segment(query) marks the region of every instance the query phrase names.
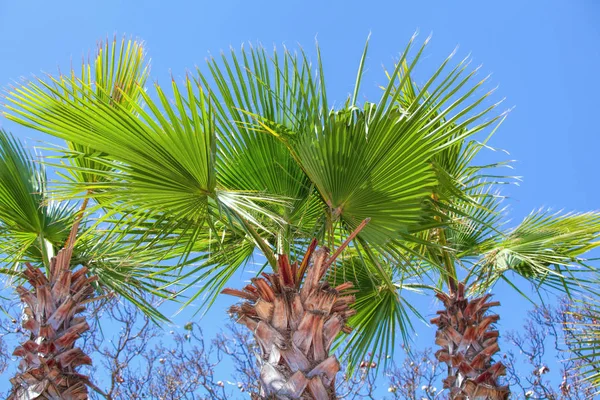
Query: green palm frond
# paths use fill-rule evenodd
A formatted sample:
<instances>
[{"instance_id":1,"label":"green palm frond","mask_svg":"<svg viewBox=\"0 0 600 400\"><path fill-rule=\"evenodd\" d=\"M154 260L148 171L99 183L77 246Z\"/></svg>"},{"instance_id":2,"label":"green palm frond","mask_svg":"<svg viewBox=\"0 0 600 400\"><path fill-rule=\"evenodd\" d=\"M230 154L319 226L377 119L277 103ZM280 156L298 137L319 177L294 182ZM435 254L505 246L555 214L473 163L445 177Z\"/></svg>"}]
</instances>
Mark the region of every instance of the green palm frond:
<instances>
[{"instance_id":1,"label":"green palm frond","mask_svg":"<svg viewBox=\"0 0 600 400\"><path fill-rule=\"evenodd\" d=\"M3 261L8 264L14 265L19 262L25 260L47 264L56 249L61 246L68 235L70 224L75 214L75 209L71 204L54 202L48 195L46 185L46 176L44 168L34 161L33 155L26 151L21 144L7 132L0 130L0 228L2 235L0 242L0 251L3 255Z\"/></svg>"},{"instance_id":2,"label":"green palm frond","mask_svg":"<svg viewBox=\"0 0 600 400\"><path fill-rule=\"evenodd\" d=\"M214 88L210 93L214 111L218 145L216 166L220 182L229 189L262 193L275 193L289 200L285 207L275 204L269 209L281 216L283 223L278 235L287 249L296 237L303 237L320 229L319 221L324 210L309 179L283 143L273 136L256 129L253 114L260 115L268 120L270 125L291 131L307 124L318 117L321 107L320 97L306 92L316 90L311 68L306 58L299 59L285 49L282 56L276 50L269 56L263 47L255 48L251 46L247 49L243 48L239 54L232 50L228 56L222 55L221 60L209 59L207 74L198 69L198 80L205 86Z\"/></svg>"},{"instance_id":3,"label":"green palm frond","mask_svg":"<svg viewBox=\"0 0 600 400\"><path fill-rule=\"evenodd\" d=\"M215 150L216 143L211 106L202 90L188 78L182 90L174 81L172 85L175 101L172 106L161 86L156 86L159 103L155 102L143 91L138 91L146 108L133 101L123 90L120 95L127 100L122 103L106 104L103 97L91 91L88 83L77 79L51 79L52 85L40 80L10 93L9 98L16 106L9 106L13 119L51 134L82 145L93 143L94 149L112 161L114 168L101 171L108 179L92 182L78 182L79 189L95 192L100 203L109 204L113 210L170 221L176 227L193 225L194 229L202 229L214 210L230 218L251 221L250 216L260 213L267 215L266 221L278 222L278 216L263 209L259 203L274 203L281 204L286 201L272 196L228 190L216 185ZM83 105L79 98L87 99Z\"/></svg>"},{"instance_id":4,"label":"green palm frond","mask_svg":"<svg viewBox=\"0 0 600 400\"><path fill-rule=\"evenodd\" d=\"M333 222L340 221L352 231L364 218L371 217L371 223L360 235L370 241L382 243L399 234L417 230L433 221L425 205L430 199L432 190L438 183L432 164L433 157L455 142L478 132L493 123L496 118L477 123L493 109L493 105L466 118L460 119L485 100L489 93L473 99L472 95L483 82L469 86L469 78L455 82L454 70L447 75L441 75L449 60L444 62L423 90L434 86L429 97L417 96L408 105L400 105L398 100L404 93L402 89L409 78L407 74L398 77L410 51L410 44L403 54L378 103L366 103L360 108L348 101L343 109L330 111L328 104L321 104L326 98L320 57L315 69L318 80L311 75L296 71L290 87L301 87L304 95L305 115L290 109L294 123L283 125L259 113L247 111L255 120L253 128L273 135L283 141L317 190L327 206ZM275 87L269 90L275 104L286 102ZM289 65L308 64L307 58L290 57ZM424 47L418 51L409 67L409 71L415 67ZM467 92L451 102L452 96L461 89ZM287 76L292 75L283 70L278 75ZM438 76L440 81L433 83Z\"/></svg>"},{"instance_id":5,"label":"green palm frond","mask_svg":"<svg viewBox=\"0 0 600 400\"><path fill-rule=\"evenodd\" d=\"M396 336L398 334L403 341L408 341L413 328L413 320L417 319L424 320L419 313L404 296L409 292L419 292L425 285L411 283L407 276L398 273L396 269L379 257L365 258L351 250L354 255L348 256L332 270L329 277L332 287L347 281L354 283L354 295L356 300L352 307L357 313L349 319L349 325L354 329L350 336L339 338L338 345L347 361L351 372L363 361L385 363L392 355L399 342Z\"/></svg>"},{"instance_id":6,"label":"green palm frond","mask_svg":"<svg viewBox=\"0 0 600 400\"><path fill-rule=\"evenodd\" d=\"M501 278L505 278L507 272L512 271L533 282L539 286L543 286L569 294L572 289L590 288L590 274L595 270L587 266L579 256L600 245L600 212L578 213L552 213L548 211L540 210L529 215L515 228L487 243L486 248L482 250L483 258L475 267L482 288L487 288Z\"/></svg>"},{"instance_id":7,"label":"green palm frond","mask_svg":"<svg viewBox=\"0 0 600 400\"><path fill-rule=\"evenodd\" d=\"M98 45L96 54L91 61L83 63L79 75L73 69L68 76L60 75L56 78L49 79L56 101L60 101L63 105L76 104L80 107L94 107L94 103L97 102L109 107L119 107L135 115L136 106L141 103L143 90L149 71L149 67L145 60L145 54L142 42L122 39L119 46L116 38L112 41L107 40ZM94 147L71 141L67 138L67 159L72 166L68 170L71 178L78 182L90 183L95 182L106 182L110 176L106 173L114 169L112 165L103 158L103 153ZM77 86L71 90L64 90L70 85ZM34 100L34 97L29 96L22 94L29 100ZM70 186L62 187L69 193Z\"/></svg>"},{"instance_id":8,"label":"green palm frond","mask_svg":"<svg viewBox=\"0 0 600 400\"><path fill-rule=\"evenodd\" d=\"M25 151L22 146L8 132L0 131L0 159L2 163L0 170L2 177L0 181L2 185L2 207L0 211L0 218L5 226L15 229L32 232L39 232L43 230L46 221L44 213L45 209L41 207L44 203L45 179L44 171L34 162L33 156Z\"/></svg>"},{"instance_id":9,"label":"green palm frond","mask_svg":"<svg viewBox=\"0 0 600 400\"><path fill-rule=\"evenodd\" d=\"M2 255L2 263L9 268L2 268L2 272L18 278L18 267L21 262L30 262L37 265L45 264L65 243L78 208L76 204L56 201L48 194L45 170L9 133L0 130L0 251ZM138 305L145 312L156 320L166 320L151 304L144 300L147 292L166 298L167 294L158 289L167 282L166 277L161 274L149 279L149 274L160 267L157 262L170 256L169 250L157 246L144 248L133 242L129 232L107 231L103 232L94 228L82 236L76 245L73 265L84 265L99 277L100 290L108 289L121 295L126 299Z\"/></svg>"},{"instance_id":10,"label":"green palm frond","mask_svg":"<svg viewBox=\"0 0 600 400\"><path fill-rule=\"evenodd\" d=\"M140 243L130 231L122 228L102 230L92 227L82 232L76 243L72 261L73 265L82 265L88 268L92 274L98 277L97 291L106 294L116 294L135 305L143 312L155 321L167 321L166 317L158 310L157 305L148 301L149 295L157 299L170 299L174 296L176 286L171 286L168 291L163 288L178 278L174 275L169 273L163 266L170 264L172 258L179 257L180 251L175 245L168 243Z\"/></svg>"},{"instance_id":11,"label":"green palm frond","mask_svg":"<svg viewBox=\"0 0 600 400\"><path fill-rule=\"evenodd\" d=\"M112 160L122 164L113 184L121 190L126 187L130 195L143 197L143 209L153 208L162 203L166 207L175 207L174 214L186 213L189 217L203 215L207 205L207 194L213 192L215 185L211 175L213 138L212 131L208 129L209 119L205 119L195 127L195 134L188 134L189 120L185 128L174 115L175 127L170 125L154 103L150 107L150 113L155 113L162 126L153 121L153 117L139 106L134 106L143 113L143 118L138 118L121 104L106 105L101 96L94 93L88 84L78 79L51 79L52 85L40 80L36 83L32 82L12 93L10 99L15 102L20 101L19 108L14 108L15 118L20 122L82 145L93 142L96 151L110 154ZM100 182L88 183L87 189L109 189ZM182 191L187 199L176 205L174 199ZM168 112L174 112L161 91L160 98L168 105ZM81 103L80 96L94 107ZM182 143L170 141L169 137L180 139ZM115 190L115 196L120 199L119 191ZM195 155L194 159L189 158L190 153ZM27 106L35 101L35 106ZM147 125L143 120L151 121Z\"/></svg>"},{"instance_id":12,"label":"green palm frond","mask_svg":"<svg viewBox=\"0 0 600 400\"><path fill-rule=\"evenodd\" d=\"M207 86L213 81L217 90L211 91L217 123L219 145L218 149L219 155L218 163L219 177L226 186L236 190L265 191L269 193L278 193L292 199L304 199L310 189L310 183L285 147L273 137L257 131L253 126L253 119L247 114L256 112L274 124L283 127L295 127L302 122L298 121L313 113L312 108L319 106L318 102L305 104L303 83L301 77L310 77L311 71L306 64L300 66L286 49L282 58L276 51L270 58L263 49L250 48L249 52L242 49L241 58L232 50L229 58L224 57L220 63L213 59L209 60L208 65L210 72L209 77L199 71L199 79ZM273 91L279 94L279 98L274 98ZM250 168L238 168L239 164Z\"/></svg>"}]
</instances>

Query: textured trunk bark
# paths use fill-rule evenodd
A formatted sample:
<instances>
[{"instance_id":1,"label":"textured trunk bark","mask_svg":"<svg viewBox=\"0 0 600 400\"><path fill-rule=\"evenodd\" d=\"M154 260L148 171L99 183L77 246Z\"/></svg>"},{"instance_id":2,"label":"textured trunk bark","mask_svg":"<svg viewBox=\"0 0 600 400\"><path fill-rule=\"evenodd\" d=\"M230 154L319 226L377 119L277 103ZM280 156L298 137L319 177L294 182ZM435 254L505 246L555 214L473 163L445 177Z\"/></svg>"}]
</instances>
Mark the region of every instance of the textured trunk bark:
<instances>
[{"instance_id":1,"label":"textured trunk bark","mask_svg":"<svg viewBox=\"0 0 600 400\"><path fill-rule=\"evenodd\" d=\"M309 399L324 400L335 399L335 377L340 368L340 364L334 355L330 355L330 348L339 331L350 332L350 328L346 324L347 319L355 312L348 307L356 300L348 291L353 285L348 282L333 288L322 278L339 253L328 259L329 250L324 247L316 250L316 241L312 241L300 265L296 263L290 264L287 255L280 255L278 259L278 274L263 274L263 278L255 278L243 290L225 289L224 293L248 300L238 306L233 306L231 310L238 318L238 322L245 325L252 331L261 351L261 398L280 399Z\"/></svg>"},{"instance_id":2,"label":"textured trunk bark","mask_svg":"<svg viewBox=\"0 0 600 400\"><path fill-rule=\"evenodd\" d=\"M493 324L499 320L499 315L487 313L490 308L499 305L499 302L489 302L490 294L470 300L465 297L465 287L463 283L459 283L457 289L449 294L438 293L436 296L443 302L445 309L437 312L439 316L431 320L431 323L437 325L436 342L442 348L436 352L436 357L439 361L448 364L448 376L444 381L444 388L449 389L451 399L460 400L503 400L508 399L510 393L509 388L498 383L498 377L505 375L505 366L500 362L493 362L492 356L499 351L498 340L499 332L493 329Z\"/></svg>"},{"instance_id":3,"label":"textured trunk bark","mask_svg":"<svg viewBox=\"0 0 600 400\"><path fill-rule=\"evenodd\" d=\"M22 327L31 333L29 339L16 349L13 354L22 358L19 365L19 372L11 381L13 388L9 400L55 399L72 400L88 399L87 377L76 372L80 365L91 364L91 359L79 348L74 346L76 341L89 327L84 317L78 317L77 314L85 310L84 302L92 297L94 293L92 283L96 277L88 277L87 268L83 267L75 271L70 269L70 262L72 254L72 243L51 259L48 276L40 269L27 264L24 275L30 286L29 290L21 285L16 289L25 306L24 311L25 318Z\"/></svg>"}]
</instances>

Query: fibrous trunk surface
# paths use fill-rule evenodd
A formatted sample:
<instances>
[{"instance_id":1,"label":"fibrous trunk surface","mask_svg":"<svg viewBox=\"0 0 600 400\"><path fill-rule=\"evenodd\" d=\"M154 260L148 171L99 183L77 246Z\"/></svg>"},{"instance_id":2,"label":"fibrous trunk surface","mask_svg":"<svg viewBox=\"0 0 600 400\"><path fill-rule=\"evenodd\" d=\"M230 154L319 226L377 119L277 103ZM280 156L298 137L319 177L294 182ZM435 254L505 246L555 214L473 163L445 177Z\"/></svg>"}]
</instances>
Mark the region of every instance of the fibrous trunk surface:
<instances>
[{"instance_id":1,"label":"fibrous trunk surface","mask_svg":"<svg viewBox=\"0 0 600 400\"><path fill-rule=\"evenodd\" d=\"M13 354L22 358L19 365L19 372L11 381L14 388L8 400L56 399L71 400L82 400L88 398L87 377L76 372L78 367L85 364L91 364L91 359L79 348L74 346L76 341L89 327L84 317L76 316L85 309L84 303L93 296L94 290L91 284L96 278L89 278L85 266L74 271L69 267L72 253L72 246L68 246L51 259L48 276L40 269L27 264L24 274L31 288L20 286L16 289L25 306L23 328L30 332L29 339L16 349Z\"/></svg>"},{"instance_id":2,"label":"fibrous trunk surface","mask_svg":"<svg viewBox=\"0 0 600 400\"><path fill-rule=\"evenodd\" d=\"M287 255L280 255L278 259L278 273L272 274L263 273L261 277L252 279L252 283L242 290L226 289L224 293L247 299L243 304L230 308L239 321L252 331L261 351L261 398L282 399L309 399L324 400L335 399L335 377L340 368L337 358L330 354L330 347L340 331L351 332L345 321L355 312L348 307L356 300L348 291L353 285L349 282L332 288L323 277L334 260L329 258L329 250L324 247L316 250L316 241L312 241L301 263L290 264Z\"/></svg>"},{"instance_id":3,"label":"fibrous trunk surface","mask_svg":"<svg viewBox=\"0 0 600 400\"><path fill-rule=\"evenodd\" d=\"M444 381L444 388L449 389L451 399L460 400L501 400L508 399L509 393L509 387L498 384L498 377L505 375L505 366L500 362L494 362L491 357L499 351L498 339L499 333L494 328L494 324L498 321L499 315L487 313L491 307L498 306L500 302L489 302L490 294L474 299L466 299L465 294L465 285L459 282L457 290L450 294L439 293L435 295L443 302L445 309L437 312L439 316L431 320L431 323L437 325L436 342L442 348L436 352L436 357L439 361L448 364L448 376Z\"/></svg>"}]
</instances>

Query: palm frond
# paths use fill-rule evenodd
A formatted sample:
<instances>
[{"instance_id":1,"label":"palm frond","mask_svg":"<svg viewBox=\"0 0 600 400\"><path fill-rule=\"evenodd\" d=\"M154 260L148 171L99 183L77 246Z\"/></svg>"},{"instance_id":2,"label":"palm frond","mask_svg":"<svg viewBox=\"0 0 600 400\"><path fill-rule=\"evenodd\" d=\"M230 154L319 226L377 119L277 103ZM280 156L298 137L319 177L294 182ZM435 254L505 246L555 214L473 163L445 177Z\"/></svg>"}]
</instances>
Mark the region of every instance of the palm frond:
<instances>
[{"instance_id":1,"label":"palm frond","mask_svg":"<svg viewBox=\"0 0 600 400\"><path fill-rule=\"evenodd\" d=\"M0 226L3 234L0 243L0 248L4 256L3 261L9 264L14 264L25 259L30 261L47 263L54 252L65 241L75 211L73 207L67 203L58 203L52 200L48 195L46 187L46 176L44 168L34 161L33 155L27 152L20 143L7 132L0 130Z\"/></svg>"},{"instance_id":2,"label":"palm frond","mask_svg":"<svg viewBox=\"0 0 600 400\"><path fill-rule=\"evenodd\" d=\"M409 341L409 336L413 329L413 319L423 320L419 313L404 296L410 292L418 292L425 284L412 284L408 275L401 274L386 260L372 253L364 257L352 247L348 254L330 271L329 278L332 286L348 281L353 283L356 301L351 306L357 313L349 319L349 325L354 329L349 337L340 337L337 344L347 362L350 374L363 362L375 362L379 365L385 363L391 358L400 339L405 342Z\"/></svg>"},{"instance_id":3,"label":"palm frond","mask_svg":"<svg viewBox=\"0 0 600 400\"><path fill-rule=\"evenodd\" d=\"M80 265L87 267L93 275L98 277L96 288L98 292L107 295L117 295L133 304L156 322L169 320L158 310L158 304L151 303L148 299L153 298L163 301L173 299L176 286L172 286L167 291L163 288L178 278L164 268L182 253L177 246L170 243L141 243L132 232L123 227L111 227L107 229L100 229L96 226L91 226L82 232L75 246L72 262L73 266ZM181 263L182 268L187 264Z\"/></svg>"},{"instance_id":4,"label":"palm frond","mask_svg":"<svg viewBox=\"0 0 600 400\"><path fill-rule=\"evenodd\" d=\"M306 120L317 118L321 105L320 98L308 92L315 90L311 66L305 58L300 59L285 49L282 55L276 51L268 55L263 47L242 48L239 53L232 50L228 56L223 55L220 60L212 59L208 61L208 74L199 69L197 80L205 86L214 88L210 93L214 111L217 134L217 155L216 166L221 184L232 190L277 194L289 200L285 207L274 203L269 209L282 217L282 229L288 233L278 236L289 246L298 235L303 236L307 230L314 231L316 222L314 213L306 211L317 205L313 186L306 175L282 142L256 128L252 114L260 115L268 120L271 125L290 131L307 124Z\"/></svg>"},{"instance_id":5,"label":"palm frond","mask_svg":"<svg viewBox=\"0 0 600 400\"><path fill-rule=\"evenodd\" d=\"M142 42L122 39L119 48L115 37L111 44L108 40L98 45L96 56L92 62L82 64L81 74L77 80L75 71L71 71L70 81L81 82L81 90L92 90L94 95L94 101L100 101L109 106L119 104L128 111L135 112L133 104L141 104L141 92L144 88L149 71L148 65L144 60L145 54ZM77 167L70 170L77 182L94 182L106 179L106 175L97 172L110 170L110 165L101 161L102 153L99 153L92 147L67 141L68 148L78 156L70 158L71 163ZM82 95L80 99L93 107L90 99Z\"/></svg>"},{"instance_id":6,"label":"palm frond","mask_svg":"<svg viewBox=\"0 0 600 400\"><path fill-rule=\"evenodd\" d=\"M265 221L278 222L277 216L261 208L258 203L282 202L274 196L264 196L259 193L244 193L217 187L215 163L215 133L211 105L201 88L187 78L183 88L172 82L174 101L172 105L162 88L156 84L158 103L141 90L134 93L142 98L145 108L133 101L127 93L121 91L123 102L107 104L104 97L92 91L88 82L73 78L50 78L51 83L39 80L11 92L8 98L15 106L8 106L12 113L10 117L24 124L84 146L93 143L94 150L102 153L104 158L112 161L114 167L100 172L108 179L78 183L80 189L95 192L98 202L110 205L114 211L170 221L174 227L194 225L194 229L201 229L215 210L224 218L234 216L247 218L261 212L268 216Z\"/></svg>"},{"instance_id":7,"label":"palm frond","mask_svg":"<svg viewBox=\"0 0 600 400\"><path fill-rule=\"evenodd\" d=\"M183 307L193 306L198 313L204 311L213 304L217 296L234 275L239 274L241 268L247 265L254 258L257 246L251 237L240 235L239 232L232 231L225 225L200 235L193 240L194 245L192 252L199 255L187 260L189 267L184 270L180 264L163 269L160 273L176 273L178 277L162 286L168 290L173 285L181 287L177 293L183 300ZM260 273L257 269L256 274Z\"/></svg>"},{"instance_id":8,"label":"palm frond","mask_svg":"<svg viewBox=\"0 0 600 400\"><path fill-rule=\"evenodd\" d=\"M487 248L482 249L483 259L474 267L482 289L489 287L509 271L516 273L538 285L570 294L571 290L589 289L591 276L595 269L587 265L579 256L600 245L600 212L576 213L552 213L543 209L530 214L515 228L487 243Z\"/></svg>"},{"instance_id":9,"label":"palm frond","mask_svg":"<svg viewBox=\"0 0 600 400\"><path fill-rule=\"evenodd\" d=\"M409 76L405 74L398 77L410 51L410 44L403 54L378 103L366 103L360 108L348 102L343 109L330 111L328 104L318 104L326 99L320 58L315 69L318 80L310 75L297 72L292 84L303 88L304 104L311 104L304 115L288 111L295 124L282 125L257 112L247 111L254 120L254 129L273 135L283 141L317 190L325 203L334 222L339 220L352 231L364 218L371 217L371 223L360 235L370 241L380 243L429 223L432 219L424 205L430 198L432 190L438 183L432 165L433 157L457 141L470 136L490 125L496 118L477 123L495 107L494 105L461 120L492 92L473 98L472 94L481 86L482 82L467 86L472 75L455 84L453 70L436 84L430 97L416 96L410 104L402 105L398 103ZM428 89L444 69L449 60L445 60L424 90ZM421 46L408 68L409 72L415 67L423 50ZM286 103L273 88L271 94L275 103ZM294 57L290 64L310 64L304 56L298 61ZM467 92L451 103L452 95L461 89Z\"/></svg>"}]
</instances>

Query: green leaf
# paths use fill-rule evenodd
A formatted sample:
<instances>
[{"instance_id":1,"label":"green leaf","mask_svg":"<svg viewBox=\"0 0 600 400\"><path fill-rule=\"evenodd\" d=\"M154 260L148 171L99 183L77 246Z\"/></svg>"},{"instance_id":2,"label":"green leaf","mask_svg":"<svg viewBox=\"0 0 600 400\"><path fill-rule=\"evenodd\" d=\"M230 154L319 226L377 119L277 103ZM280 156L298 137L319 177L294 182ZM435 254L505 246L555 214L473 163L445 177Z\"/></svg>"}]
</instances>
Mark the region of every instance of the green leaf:
<instances>
[{"instance_id":1,"label":"green leaf","mask_svg":"<svg viewBox=\"0 0 600 400\"><path fill-rule=\"evenodd\" d=\"M2 233L0 240L0 250L4 255L4 263L15 265L19 262L25 260L47 264L51 255L60 247L68 235L70 225L75 213L73 206L66 203L58 203L48 196L45 170L38 164L34 162L33 156L29 153L7 132L0 130L0 229Z\"/></svg>"},{"instance_id":2,"label":"green leaf","mask_svg":"<svg viewBox=\"0 0 600 400\"><path fill-rule=\"evenodd\" d=\"M353 250L342 262L337 264L330 274L329 279L333 287L348 281L354 284L356 302L351 306L357 313L349 319L348 323L354 330L348 337L342 336L338 339L337 344L348 363L350 374L354 371L362 361L372 362L376 360L378 365L387 362L388 356L393 355L395 347L399 344L395 334L400 333L402 340L407 341L410 333L413 329L412 318L423 319L418 312L403 296L408 291L416 289L408 282L403 282L404 277L394 272L392 266L384 263L384 260L376 256L372 258L363 258ZM375 266L375 262L380 263L379 267ZM385 281L393 283L388 285Z\"/></svg>"},{"instance_id":3,"label":"green leaf","mask_svg":"<svg viewBox=\"0 0 600 400\"><path fill-rule=\"evenodd\" d=\"M505 234L496 236L486 244L486 248L482 250L482 259L475 266L482 290L492 285L500 277L511 270L540 286L570 294L571 290L582 290L589 286L590 273L596 270L588 266L578 257L598 246L600 234L600 212L578 213L553 213L541 210L532 213L519 225Z\"/></svg>"}]
</instances>

